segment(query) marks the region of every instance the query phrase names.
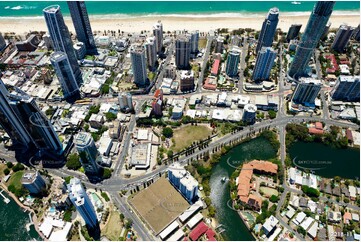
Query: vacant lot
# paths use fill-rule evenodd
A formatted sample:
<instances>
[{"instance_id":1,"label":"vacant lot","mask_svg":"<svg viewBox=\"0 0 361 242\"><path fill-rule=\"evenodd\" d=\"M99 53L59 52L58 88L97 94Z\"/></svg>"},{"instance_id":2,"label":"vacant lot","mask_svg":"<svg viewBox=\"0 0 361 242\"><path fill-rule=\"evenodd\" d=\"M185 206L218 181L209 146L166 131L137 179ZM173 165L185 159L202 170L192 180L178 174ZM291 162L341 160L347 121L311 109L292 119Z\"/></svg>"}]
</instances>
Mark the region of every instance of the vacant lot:
<instances>
[{"instance_id":1,"label":"vacant lot","mask_svg":"<svg viewBox=\"0 0 361 242\"><path fill-rule=\"evenodd\" d=\"M181 195L170 183L167 179L161 178L157 181L151 185L147 188L141 191L128 201L134 206L134 207L144 220L157 235L177 217L189 207L188 203Z\"/></svg>"},{"instance_id":2,"label":"vacant lot","mask_svg":"<svg viewBox=\"0 0 361 242\"><path fill-rule=\"evenodd\" d=\"M175 129L174 132L173 137L175 141L175 145L170 148L175 152L178 152L191 145L193 141L198 141L202 139L204 139L211 135L212 131L212 129L204 125L192 126L193 125L188 125Z\"/></svg>"},{"instance_id":3,"label":"vacant lot","mask_svg":"<svg viewBox=\"0 0 361 242\"><path fill-rule=\"evenodd\" d=\"M119 240L120 236L120 233L122 229L122 225L119 212L115 211L110 211L109 217L107 223L103 229L102 230L102 235L106 236L109 240L114 241L115 241Z\"/></svg>"},{"instance_id":4,"label":"vacant lot","mask_svg":"<svg viewBox=\"0 0 361 242\"><path fill-rule=\"evenodd\" d=\"M262 191L263 192L265 197L271 197L273 195L278 196L278 191L275 189L267 187L262 187L264 186L260 187L260 191Z\"/></svg>"},{"instance_id":5,"label":"vacant lot","mask_svg":"<svg viewBox=\"0 0 361 242\"><path fill-rule=\"evenodd\" d=\"M200 37L199 42L198 46L199 44L199 49L205 48L207 43L207 39L205 38L201 38Z\"/></svg>"}]
</instances>

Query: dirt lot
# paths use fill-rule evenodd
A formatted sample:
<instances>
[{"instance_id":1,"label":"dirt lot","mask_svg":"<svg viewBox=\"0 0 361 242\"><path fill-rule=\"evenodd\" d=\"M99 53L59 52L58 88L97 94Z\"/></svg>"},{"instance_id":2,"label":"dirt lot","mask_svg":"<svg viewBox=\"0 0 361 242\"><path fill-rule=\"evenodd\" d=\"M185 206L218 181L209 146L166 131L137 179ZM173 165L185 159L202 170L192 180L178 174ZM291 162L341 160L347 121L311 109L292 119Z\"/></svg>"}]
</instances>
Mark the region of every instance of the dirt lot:
<instances>
[{"instance_id":1,"label":"dirt lot","mask_svg":"<svg viewBox=\"0 0 361 242\"><path fill-rule=\"evenodd\" d=\"M167 179L161 178L157 181L151 185L147 188L141 191L132 198L129 201L141 216L148 224L157 235L176 218L190 206L186 200L182 196L170 183Z\"/></svg>"}]
</instances>

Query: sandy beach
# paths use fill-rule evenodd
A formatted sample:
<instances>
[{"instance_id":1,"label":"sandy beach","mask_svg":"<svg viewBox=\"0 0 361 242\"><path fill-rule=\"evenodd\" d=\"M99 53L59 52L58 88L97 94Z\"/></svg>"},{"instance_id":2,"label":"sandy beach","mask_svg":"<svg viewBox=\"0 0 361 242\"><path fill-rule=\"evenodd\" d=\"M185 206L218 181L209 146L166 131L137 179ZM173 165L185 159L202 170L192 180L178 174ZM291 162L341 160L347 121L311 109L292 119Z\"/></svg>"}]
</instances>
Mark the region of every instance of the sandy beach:
<instances>
[{"instance_id":1,"label":"sandy beach","mask_svg":"<svg viewBox=\"0 0 361 242\"><path fill-rule=\"evenodd\" d=\"M185 30L198 30L202 32L222 28L234 29L243 28L252 28L260 31L264 17L248 17L250 16L241 17L197 16L193 17L171 16L148 16L128 17L116 16L110 17L109 15L100 17L90 17L93 31L98 31L111 30L129 32L151 31L153 24L159 20L163 23L163 31ZM21 35L29 31L47 31L45 20L41 17L27 18L4 18L0 19L0 31L3 33L10 32L14 32ZM280 13L278 27L287 32L291 24L303 24L301 31L303 31L308 21L309 15L292 15L284 16ZM331 15L330 22L332 23L331 28L338 28L343 22L355 27L360 23L360 16L354 13L346 15ZM74 28L72 23L70 17L65 17L65 21L70 31L74 33Z\"/></svg>"}]
</instances>

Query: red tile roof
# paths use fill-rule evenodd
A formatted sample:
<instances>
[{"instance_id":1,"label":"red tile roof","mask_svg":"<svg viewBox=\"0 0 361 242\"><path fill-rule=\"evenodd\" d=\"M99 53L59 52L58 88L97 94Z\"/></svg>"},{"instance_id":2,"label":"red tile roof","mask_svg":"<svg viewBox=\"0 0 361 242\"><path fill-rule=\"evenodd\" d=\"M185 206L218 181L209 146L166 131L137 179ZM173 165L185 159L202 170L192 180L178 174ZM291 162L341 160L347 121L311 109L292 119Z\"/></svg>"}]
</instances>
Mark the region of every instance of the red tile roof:
<instances>
[{"instance_id":1,"label":"red tile roof","mask_svg":"<svg viewBox=\"0 0 361 242\"><path fill-rule=\"evenodd\" d=\"M211 74L214 75L218 75L219 65L220 65L220 61L219 59L215 59L212 67Z\"/></svg>"},{"instance_id":2,"label":"red tile roof","mask_svg":"<svg viewBox=\"0 0 361 242\"><path fill-rule=\"evenodd\" d=\"M347 129L346 132L346 136L349 141L353 141L353 138L351 130Z\"/></svg>"},{"instance_id":3,"label":"red tile roof","mask_svg":"<svg viewBox=\"0 0 361 242\"><path fill-rule=\"evenodd\" d=\"M215 237L216 233L210 228L206 231L206 235L208 239L208 241L216 241Z\"/></svg>"},{"instance_id":4,"label":"red tile roof","mask_svg":"<svg viewBox=\"0 0 361 242\"><path fill-rule=\"evenodd\" d=\"M328 73L335 73L335 71L339 70L339 67L336 60L335 56L332 54L328 55L325 58L330 60L332 64L332 68L327 68L326 71Z\"/></svg>"},{"instance_id":5,"label":"red tile roof","mask_svg":"<svg viewBox=\"0 0 361 242\"><path fill-rule=\"evenodd\" d=\"M323 124L320 122L316 122L315 124L315 128L318 129L323 129Z\"/></svg>"},{"instance_id":6,"label":"red tile roof","mask_svg":"<svg viewBox=\"0 0 361 242\"><path fill-rule=\"evenodd\" d=\"M208 78L207 78L204 85L203 86L204 89L215 90L216 90L217 86L218 85L210 83L210 79Z\"/></svg>"},{"instance_id":7,"label":"red tile roof","mask_svg":"<svg viewBox=\"0 0 361 242\"><path fill-rule=\"evenodd\" d=\"M250 191L253 187L251 181L252 176L254 171L275 174L277 173L278 167L277 165L267 161L258 160L254 160L250 162L245 164L244 164L238 177L238 181L237 194L238 195L240 200L245 203L248 203L250 198L256 203L260 203L263 201L257 197L249 195Z\"/></svg>"},{"instance_id":8,"label":"red tile roof","mask_svg":"<svg viewBox=\"0 0 361 242\"><path fill-rule=\"evenodd\" d=\"M309 133L312 134L323 134L324 133L323 129L319 130L321 129L313 128L309 128Z\"/></svg>"},{"instance_id":9,"label":"red tile roof","mask_svg":"<svg viewBox=\"0 0 361 242\"><path fill-rule=\"evenodd\" d=\"M199 239L208 229L208 226L203 222L200 223L190 232L189 237L191 240L195 241Z\"/></svg>"}]
</instances>

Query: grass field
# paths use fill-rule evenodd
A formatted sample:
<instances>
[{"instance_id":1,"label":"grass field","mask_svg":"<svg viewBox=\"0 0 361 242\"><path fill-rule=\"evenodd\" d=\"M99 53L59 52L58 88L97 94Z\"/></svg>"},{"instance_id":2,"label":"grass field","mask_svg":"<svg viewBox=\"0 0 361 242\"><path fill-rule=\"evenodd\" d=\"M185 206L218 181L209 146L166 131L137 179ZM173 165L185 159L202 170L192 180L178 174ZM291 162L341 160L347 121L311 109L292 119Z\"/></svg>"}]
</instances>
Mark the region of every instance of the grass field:
<instances>
[{"instance_id":1,"label":"grass field","mask_svg":"<svg viewBox=\"0 0 361 242\"><path fill-rule=\"evenodd\" d=\"M108 221L102 231L102 235L106 236L109 240L114 241L115 241L119 240L120 236L120 233L122 229L122 224L119 215L120 215L119 212L115 211L111 211L109 215Z\"/></svg>"},{"instance_id":2,"label":"grass field","mask_svg":"<svg viewBox=\"0 0 361 242\"><path fill-rule=\"evenodd\" d=\"M20 189L22 188L21 179L24 173L24 171L18 171L15 173L13 173L7 183L8 186L12 184L14 185L16 189Z\"/></svg>"},{"instance_id":3,"label":"grass field","mask_svg":"<svg viewBox=\"0 0 361 242\"><path fill-rule=\"evenodd\" d=\"M141 191L137 194L131 199L128 201L134 206L136 210L141 216L145 222L149 224L149 225L156 234L160 233L166 226L183 212L189 207L188 203L174 187L170 184L168 180L164 178L160 178L160 179L151 185L147 188Z\"/></svg>"},{"instance_id":4,"label":"grass field","mask_svg":"<svg viewBox=\"0 0 361 242\"><path fill-rule=\"evenodd\" d=\"M175 145L170 148L175 152L178 152L192 144L192 142L207 138L212 132L211 128L201 125L196 126L188 125L175 129L174 132L173 137L175 141Z\"/></svg>"},{"instance_id":5,"label":"grass field","mask_svg":"<svg viewBox=\"0 0 361 242\"><path fill-rule=\"evenodd\" d=\"M207 43L207 39L205 38L200 38L198 43L199 47L199 49L205 48Z\"/></svg>"},{"instance_id":6,"label":"grass field","mask_svg":"<svg viewBox=\"0 0 361 242\"><path fill-rule=\"evenodd\" d=\"M4 177L5 175L3 171L7 168L6 164L0 164L0 178Z\"/></svg>"},{"instance_id":7,"label":"grass field","mask_svg":"<svg viewBox=\"0 0 361 242\"><path fill-rule=\"evenodd\" d=\"M260 187L260 191L262 191L266 197L271 197L273 195L278 196L278 191L275 189L267 187L262 187L264 186Z\"/></svg>"}]
</instances>

